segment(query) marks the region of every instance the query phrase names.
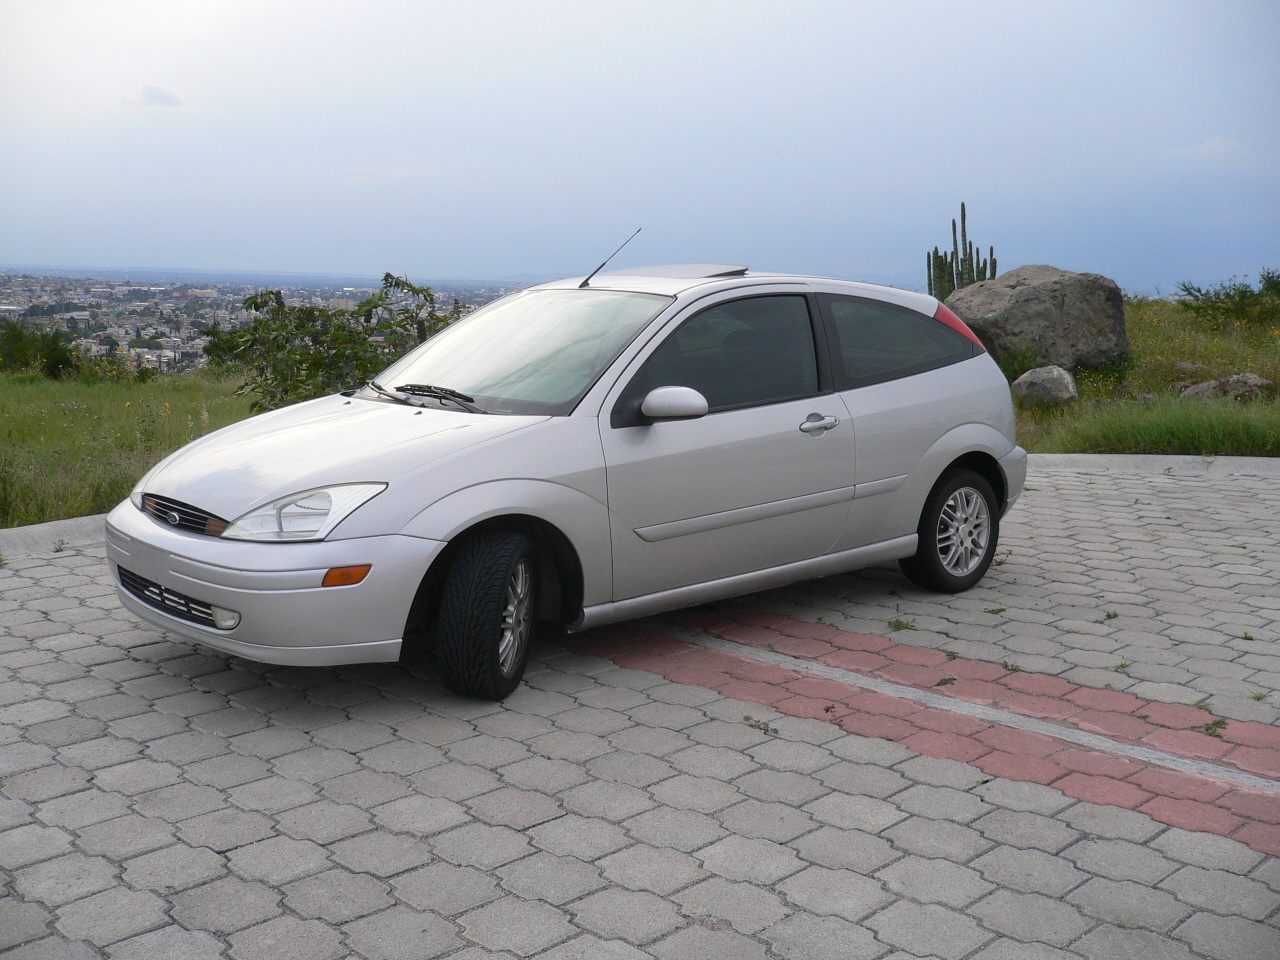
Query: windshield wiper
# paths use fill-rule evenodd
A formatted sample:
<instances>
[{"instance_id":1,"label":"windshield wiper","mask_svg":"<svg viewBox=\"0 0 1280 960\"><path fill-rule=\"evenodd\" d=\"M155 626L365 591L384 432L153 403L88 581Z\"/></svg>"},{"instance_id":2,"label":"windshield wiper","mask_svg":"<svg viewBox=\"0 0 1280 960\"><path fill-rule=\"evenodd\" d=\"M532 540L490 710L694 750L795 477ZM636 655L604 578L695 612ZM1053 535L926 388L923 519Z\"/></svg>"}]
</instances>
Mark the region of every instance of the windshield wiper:
<instances>
[{"instance_id":1,"label":"windshield wiper","mask_svg":"<svg viewBox=\"0 0 1280 960\"><path fill-rule=\"evenodd\" d=\"M402 393L414 396L421 396L450 401L470 412L480 414L485 414L489 412L474 404L474 398L448 388L425 384L402 384L394 388Z\"/></svg>"},{"instance_id":2,"label":"windshield wiper","mask_svg":"<svg viewBox=\"0 0 1280 960\"><path fill-rule=\"evenodd\" d=\"M373 389L379 394L393 401L407 405L412 405L416 406L409 397L401 395L387 389L380 384L375 380L368 381L367 386Z\"/></svg>"}]
</instances>

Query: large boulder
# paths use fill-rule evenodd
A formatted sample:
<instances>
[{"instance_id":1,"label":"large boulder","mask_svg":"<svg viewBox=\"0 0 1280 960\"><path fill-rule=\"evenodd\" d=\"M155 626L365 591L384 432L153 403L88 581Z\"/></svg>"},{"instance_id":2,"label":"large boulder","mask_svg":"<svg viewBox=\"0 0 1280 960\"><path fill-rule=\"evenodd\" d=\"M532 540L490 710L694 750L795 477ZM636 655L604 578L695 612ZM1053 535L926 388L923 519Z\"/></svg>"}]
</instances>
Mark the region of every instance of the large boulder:
<instances>
[{"instance_id":1,"label":"large boulder","mask_svg":"<svg viewBox=\"0 0 1280 960\"><path fill-rule=\"evenodd\" d=\"M1074 402L1078 399L1077 385L1071 373L1059 366L1052 365L1029 370L1011 384L1011 392L1021 405L1029 407L1063 406Z\"/></svg>"},{"instance_id":2,"label":"large boulder","mask_svg":"<svg viewBox=\"0 0 1280 960\"><path fill-rule=\"evenodd\" d=\"M1122 294L1116 282L1100 275L1072 273L1048 265L1028 265L1011 270L992 280L978 282L959 289L946 299L946 305L967 323L997 357L1034 358L1073 372L1081 367L1095 367L1128 355L1129 347Z\"/></svg>"}]
</instances>

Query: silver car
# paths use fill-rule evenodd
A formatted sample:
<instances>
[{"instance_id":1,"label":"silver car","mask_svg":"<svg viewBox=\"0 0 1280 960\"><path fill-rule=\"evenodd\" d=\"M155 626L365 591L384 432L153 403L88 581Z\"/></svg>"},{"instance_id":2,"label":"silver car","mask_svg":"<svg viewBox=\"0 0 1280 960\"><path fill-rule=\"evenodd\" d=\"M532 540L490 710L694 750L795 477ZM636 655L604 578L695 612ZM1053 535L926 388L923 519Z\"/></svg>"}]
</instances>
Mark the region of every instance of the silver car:
<instances>
[{"instance_id":1,"label":"silver car","mask_svg":"<svg viewBox=\"0 0 1280 960\"><path fill-rule=\"evenodd\" d=\"M433 652L444 680L457 692L495 700L512 692L524 672L535 621L556 621L575 631L892 560L918 585L940 591L964 591L984 576L996 550L1000 518L1022 491L1027 455L1016 443L1008 383L974 333L930 296L862 283L750 272L742 267L701 265L618 271L533 287L489 304L421 345L364 387L264 414L203 437L161 462L107 518L107 545L123 604L140 618L218 650L269 663L316 665L409 659Z\"/></svg>"}]
</instances>

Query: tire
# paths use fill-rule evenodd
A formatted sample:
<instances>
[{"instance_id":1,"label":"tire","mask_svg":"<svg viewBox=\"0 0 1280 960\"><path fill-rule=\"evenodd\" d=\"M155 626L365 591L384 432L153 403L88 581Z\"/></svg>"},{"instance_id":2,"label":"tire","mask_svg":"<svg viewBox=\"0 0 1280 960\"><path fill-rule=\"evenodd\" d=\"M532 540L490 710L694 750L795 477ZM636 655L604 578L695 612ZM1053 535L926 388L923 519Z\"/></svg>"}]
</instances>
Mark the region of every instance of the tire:
<instances>
[{"instance_id":1,"label":"tire","mask_svg":"<svg viewBox=\"0 0 1280 960\"><path fill-rule=\"evenodd\" d=\"M436 657L443 682L458 694L491 700L502 700L518 686L527 666L537 607L537 564L534 544L526 535L511 530L478 533L459 546L443 583L436 627Z\"/></svg>"},{"instance_id":2,"label":"tire","mask_svg":"<svg viewBox=\"0 0 1280 960\"><path fill-rule=\"evenodd\" d=\"M974 471L962 469L945 473L934 486L925 502L918 527L918 549L915 555L899 561L900 568L911 581L924 588L944 593L958 593L967 590L979 582L990 567L997 548L999 532L999 510L994 492L987 480Z\"/></svg>"}]
</instances>

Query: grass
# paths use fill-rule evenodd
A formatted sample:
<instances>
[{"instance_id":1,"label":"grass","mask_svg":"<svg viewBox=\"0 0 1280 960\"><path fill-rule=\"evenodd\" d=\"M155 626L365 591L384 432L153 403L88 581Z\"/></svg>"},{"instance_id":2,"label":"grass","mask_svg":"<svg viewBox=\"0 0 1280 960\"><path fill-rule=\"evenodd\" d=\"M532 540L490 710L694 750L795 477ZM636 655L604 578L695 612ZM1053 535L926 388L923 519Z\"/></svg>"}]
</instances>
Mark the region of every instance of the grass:
<instances>
[{"instance_id":1,"label":"grass","mask_svg":"<svg viewBox=\"0 0 1280 960\"><path fill-rule=\"evenodd\" d=\"M1213 324L1170 302L1148 298L1127 298L1126 312L1132 355L1128 359L1076 375L1082 401L1062 410L1018 410L1019 442L1031 452L1280 456L1280 398L1244 404L1227 401L1181 400L1179 385L1248 371L1280 384L1280 328L1245 329ZM1208 370L1194 377L1177 373L1178 363L1198 363Z\"/></svg>"},{"instance_id":2,"label":"grass","mask_svg":"<svg viewBox=\"0 0 1280 960\"><path fill-rule=\"evenodd\" d=\"M100 382L56 381L28 374L0 374L0 528L105 512L126 497L140 476L165 455L204 434L249 416L249 400L233 395L239 381L202 373L160 376L149 381Z\"/></svg>"}]
</instances>

